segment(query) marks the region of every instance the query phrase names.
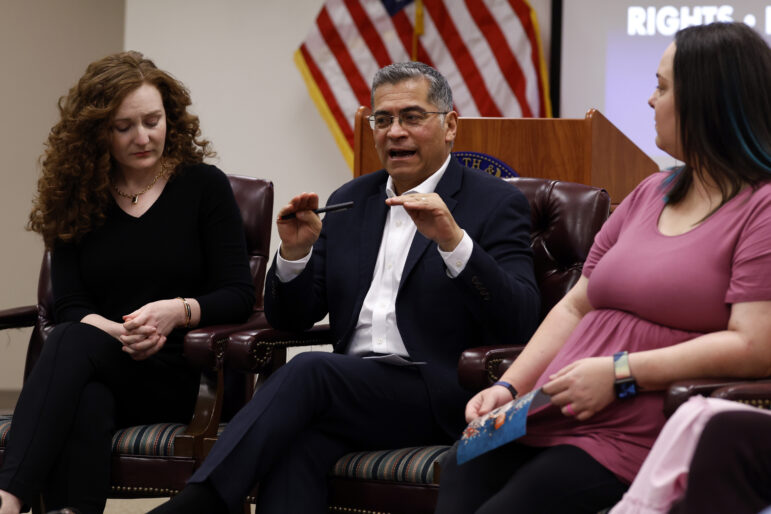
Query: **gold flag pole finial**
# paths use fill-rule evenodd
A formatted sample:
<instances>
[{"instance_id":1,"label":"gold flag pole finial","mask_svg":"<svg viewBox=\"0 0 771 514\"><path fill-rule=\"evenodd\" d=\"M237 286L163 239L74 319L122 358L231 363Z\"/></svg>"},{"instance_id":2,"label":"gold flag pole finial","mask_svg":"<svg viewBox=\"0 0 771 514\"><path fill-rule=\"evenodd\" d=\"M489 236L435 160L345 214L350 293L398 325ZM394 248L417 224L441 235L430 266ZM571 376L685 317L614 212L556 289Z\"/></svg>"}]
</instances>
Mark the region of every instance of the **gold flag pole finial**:
<instances>
[{"instance_id":1,"label":"gold flag pole finial","mask_svg":"<svg viewBox=\"0 0 771 514\"><path fill-rule=\"evenodd\" d=\"M423 0L415 0L415 19L412 42L412 53L411 57L413 61L418 61L418 38L424 33L423 14Z\"/></svg>"}]
</instances>

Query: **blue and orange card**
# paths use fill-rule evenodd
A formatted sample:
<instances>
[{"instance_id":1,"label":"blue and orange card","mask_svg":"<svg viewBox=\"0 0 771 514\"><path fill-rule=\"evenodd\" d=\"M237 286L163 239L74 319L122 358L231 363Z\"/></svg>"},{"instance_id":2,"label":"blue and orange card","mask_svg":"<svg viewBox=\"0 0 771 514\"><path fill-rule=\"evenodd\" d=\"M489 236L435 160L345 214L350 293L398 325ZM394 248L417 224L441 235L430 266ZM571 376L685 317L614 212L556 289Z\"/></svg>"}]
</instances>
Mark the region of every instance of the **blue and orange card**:
<instances>
[{"instance_id":1,"label":"blue and orange card","mask_svg":"<svg viewBox=\"0 0 771 514\"><path fill-rule=\"evenodd\" d=\"M458 445L457 456L457 463L461 464L495 448L499 447L526 434L526 423L528 413L550 403L550 396L539 389L530 392L511 401L472 421L466 428Z\"/></svg>"}]
</instances>

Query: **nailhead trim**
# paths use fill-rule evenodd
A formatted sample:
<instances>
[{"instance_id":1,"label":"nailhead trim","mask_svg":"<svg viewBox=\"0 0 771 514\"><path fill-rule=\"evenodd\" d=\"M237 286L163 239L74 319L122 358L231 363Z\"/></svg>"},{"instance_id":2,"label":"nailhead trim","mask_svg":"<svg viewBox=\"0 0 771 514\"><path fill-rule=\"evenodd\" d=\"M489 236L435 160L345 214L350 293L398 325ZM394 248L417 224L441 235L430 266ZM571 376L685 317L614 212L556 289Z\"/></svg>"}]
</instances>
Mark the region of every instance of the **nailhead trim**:
<instances>
[{"instance_id":1,"label":"nailhead trim","mask_svg":"<svg viewBox=\"0 0 771 514\"><path fill-rule=\"evenodd\" d=\"M112 485L110 489L114 492L125 493L125 492L140 493L151 493L156 494L159 496L164 496L162 495L170 496L178 494L180 491L176 489L160 488L145 487L125 486L118 486Z\"/></svg>"},{"instance_id":2,"label":"nailhead trim","mask_svg":"<svg viewBox=\"0 0 771 514\"><path fill-rule=\"evenodd\" d=\"M349 514L391 514L390 512L384 511L371 511L373 510L355 508L338 506L329 506L328 512L334 514L342 513Z\"/></svg>"}]
</instances>

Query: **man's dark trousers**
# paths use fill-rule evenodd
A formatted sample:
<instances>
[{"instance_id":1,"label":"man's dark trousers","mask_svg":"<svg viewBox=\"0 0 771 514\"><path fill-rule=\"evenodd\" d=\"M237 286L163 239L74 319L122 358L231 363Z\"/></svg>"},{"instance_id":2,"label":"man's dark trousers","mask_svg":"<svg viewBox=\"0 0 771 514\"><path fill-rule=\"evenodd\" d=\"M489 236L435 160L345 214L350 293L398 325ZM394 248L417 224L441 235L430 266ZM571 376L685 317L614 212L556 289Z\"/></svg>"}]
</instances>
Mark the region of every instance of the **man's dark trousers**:
<instances>
[{"instance_id":1,"label":"man's dark trousers","mask_svg":"<svg viewBox=\"0 0 771 514\"><path fill-rule=\"evenodd\" d=\"M352 356L323 352L306 352L296 356L272 376L230 423L191 482L198 482L208 478L232 510L237 509L246 491L259 481L258 512L283 513L298 512L327 512L327 473L341 456L351 451L384 449L452 442L437 426L431 413L425 384L417 367L401 367Z\"/></svg>"}]
</instances>

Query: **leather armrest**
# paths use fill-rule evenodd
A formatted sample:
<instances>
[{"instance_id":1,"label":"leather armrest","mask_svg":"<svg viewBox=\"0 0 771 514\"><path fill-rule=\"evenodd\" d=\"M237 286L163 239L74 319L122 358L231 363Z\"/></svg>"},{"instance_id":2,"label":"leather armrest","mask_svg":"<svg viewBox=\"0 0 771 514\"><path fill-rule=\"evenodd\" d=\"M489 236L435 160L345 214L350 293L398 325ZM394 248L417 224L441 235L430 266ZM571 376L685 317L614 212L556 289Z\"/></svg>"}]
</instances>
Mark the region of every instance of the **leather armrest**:
<instances>
[{"instance_id":1,"label":"leather armrest","mask_svg":"<svg viewBox=\"0 0 771 514\"><path fill-rule=\"evenodd\" d=\"M502 346L486 346L469 349L464 351L459 359L458 370L459 382L466 389L470 391L478 391L489 386L499 378L521 352L524 346L500 345Z\"/></svg>"},{"instance_id":2,"label":"leather armrest","mask_svg":"<svg viewBox=\"0 0 771 514\"><path fill-rule=\"evenodd\" d=\"M203 372L200 377L199 392L191 421L184 432L175 437L175 456L198 457L202 459L205 455L204 450L204 439L216 437L223 404L224 378L222 367L223 357L229 336L234 332L268 326L262 311L257 309L245 323L237 324L214 325L192 330L185 335L184 344L184 354L191 364L205 370L213 370L215 374Z\"/></svg>"},{"instance_id":3,"label":"leather armrest","mask_svg":"<svg viewBox=\"0 0 771 514\"><path fill-rule=\"evenodd\" d=\"M274 357L279 356L283 359L286 348L292 347L331 344L331 333L327 324L315 326L304 332L289 332L275 329L268 327L238 332L231 335L225 350L224 361L227 366L240 371L253 372L261 372L272 366L283 364L274 362Z\"/></svg>"},{"instance_id":4,"label":"leather armrest","mask_svg":"<svg viewBox=\"0 0 771 514\"><path fill-rule=\"evenodd\" d=\"M722 387L714 391L711 396L718 398L735 401L761 408L767 409L771 408L771 380L766 379L764 380L742 382Z\"/></svg>"},{"instance_id":5,"label":"leather armrest","mask_svg":"<svg viewBox=\"0 0 771 514\"><path fill-rule=\"evenodd\" d=\"M38 310L37 304L28 306L0 310L0 330L15 328L29 327L34 326L37 320Z\"/></svg>"},{"instance_id":6,"label":"leather armrest","mask_svg":"<svg viewBox=\"0 0 771 514\"><path fill-rule=\"evenodd\" d=\"M192 330L185 335L184 344L184 353L187 359L195 366L205 369L218 369L222 362L227 342L230 335L236 332L247 330L255 330L269 326L263 312L259 310L254 312L246 322L241 324L214 325Z\"/></svg>"},{"instance_id":7,"label":"leather armrest","mask_svg":"<svg viewBox=\"0 0 771 514\"><path fill-rule=\"evenodd\" d=\"M687 401L692 396L697 395L708 396L714 391L725 386L736 383L738 379L720 378L712 379L697 379L682 381L678 381L671 384L665 396L663 410L666 417L671 416L677 409L681 405Z\"/></svg>"}]
</instances>

